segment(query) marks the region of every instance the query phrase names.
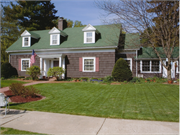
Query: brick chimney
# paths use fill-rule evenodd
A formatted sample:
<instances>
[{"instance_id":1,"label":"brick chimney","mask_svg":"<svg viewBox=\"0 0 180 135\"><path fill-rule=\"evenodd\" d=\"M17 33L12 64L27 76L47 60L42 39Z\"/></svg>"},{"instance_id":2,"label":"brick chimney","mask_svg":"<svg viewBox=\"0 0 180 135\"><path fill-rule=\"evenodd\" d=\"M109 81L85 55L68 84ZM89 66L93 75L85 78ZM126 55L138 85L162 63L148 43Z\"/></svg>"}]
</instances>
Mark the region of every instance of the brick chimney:
<instances>
[{"instance_id":1,"label":"brick chimney","mask_svg":"<svg viewBox=\"0 0 180 135\"><path fill-rule=\"evenodd\" d=\"M66 19L65 21L63 17L59 17L61 18L58 20L58 29L63 30L66 28L67 28L67 24Z\"/></svg>"}]
</instances>

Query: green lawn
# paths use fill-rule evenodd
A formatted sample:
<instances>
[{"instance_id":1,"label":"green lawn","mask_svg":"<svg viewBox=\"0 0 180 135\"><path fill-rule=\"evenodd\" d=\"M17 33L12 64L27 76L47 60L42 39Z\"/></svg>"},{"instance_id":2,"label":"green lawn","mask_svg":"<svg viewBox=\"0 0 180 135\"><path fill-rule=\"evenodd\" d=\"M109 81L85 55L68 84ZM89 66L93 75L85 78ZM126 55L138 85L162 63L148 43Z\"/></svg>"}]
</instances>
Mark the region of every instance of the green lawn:
<instances>
[{"instance_id":1,"label":"green lawn","mask_svg":"<svg viewBox=\"0 0 180 135\"><path fill-rule=\"evenodd\" d=\"M34 134L38 134L40 133L37 133L25 131L13 129L14 128L9 128L1 127L0 135L1 133L2 135L5 134L3 135L8 134L32 134L30 135ZM44 135L42 134L40 134L40 135Z\"/></svg>"},{"instance_id":2,"label":"green lawn","mask_svg":"<svg viewBox=\"0 0 180 135\"><path fill-rule=\"evenodd\" d=\"M20 83L24 84L28 82L19 81L15 80L1 80L1 89L3 87L7 87L12 83Z\"/></svg>"},{"instance_id":3,"label":"green lawn","mask_svg":"<svg viewBox=\"0 0 180 135\"><path fill-rule=\"evenodd\" d=\"M46 96L46 99L39 101L21 104L12 104L9 108L24 109L38 111L71 114L82 115L104 117L118 118L129 119L155 120L162 121L172 121L179 122L179 85L173 85L154 83L132 84L133 83L118 85L107 85L88 83L56 83L54 84L38 84L33 86L40 90L42 96Z\"/></svg>"}]
</instances>

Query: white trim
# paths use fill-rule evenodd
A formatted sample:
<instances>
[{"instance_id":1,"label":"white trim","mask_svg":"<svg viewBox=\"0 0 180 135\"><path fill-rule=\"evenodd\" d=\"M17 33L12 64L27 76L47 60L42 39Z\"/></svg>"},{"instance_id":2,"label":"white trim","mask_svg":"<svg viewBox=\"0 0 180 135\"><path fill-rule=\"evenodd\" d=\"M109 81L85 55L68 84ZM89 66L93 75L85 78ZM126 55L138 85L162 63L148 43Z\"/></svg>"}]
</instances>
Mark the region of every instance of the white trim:
<instances>
[{"instance_id":1,"label":"white trim","mask_svg":"<svg viewBox=\"0 0 180 135\"><path fill-rule=\"evenodd\" d=\"M148 60L146 61L150 61L150 71L142 71L142 59L140 62L140 73L161 73L161 62L159 60L159 71L151 71L152 61L153 60Z\"/></svg>"},{"instance_id":2,"label":"white trim","mask_svg":"<svg viewBox=\"0 0 180 135\"><path fill-rule=\"evenodd\" d=\"M87 44L95 43L95 31L86 31L88 32L84 32L84 43ZM87 33L92 33L92 42L87 42Z\"/></svg>"},{"instance_id":3,"label":"white trim","mask_svg":"<svg viewBox=\"0 0 180 135\"><path fill-rule=\"evenodd\" d=\"M58 51L56 50L63 51L70 51L68 52L72 51L70 52L75 51L76 51L76 50L80 52L80 51L84 51L82 53L85 51L89 52L90 51L92 50L93 51L99 50L97 51L101 50L99 51L106 50L111 50L111 48L115 52L114 48L115 49L118 47L116 46L106 46L104 47L88 47L74 48L63 48L49 49L35 49L36 53L38 51L44 52L45 50L49 52L50 51ZM8 53L23 52L30 52L33 50L15 50L11 51L5 51Z\"/></svg>"},{"instance_id":4,"label":"white trim","mask_svg":"<svg viewBox=\"0 0 180 135\"><path fill-rule=\"evenodd\" d=\"M96 70L96 57L82 57L82 72L95 72ZM92 71L88 71L84 70L84 60L87 59L94 59L94 70Z\"/></svg>"},{"instance_id":5,"label":"white trim","mask_svg":"<svg viewBox=\"0 0 180 135\"><path fill-rule=\"evenodd\" d=\"M59 55L57 54L68 53L83 53L87 52L91 53L98 52L115 52L115 49L106 49L92 50L73 50L75 51L68 50L70 51L62 50L61 51L53 50L49 51L44 49L43 53L42 51L37 52L39 51L37 50L35 50L36 54L42 55L45 54L43 55L47 54L46 55L51 54L55 54ZM24 53L26 52L18 53L11 53L11 55L23 55L32 54L32 50L27 50L31 52Z\"/></svg>"},{"instance_id":6,"label":"white trim","mask_svg":"<svg viewBox=\"0 0 180 135\"><path fill-rule=\"evenodd\" d=\"M130 60L130 69L132 72L132 58L122 58L125 60Z\"/></svg>"},{"instance_id":7,"label":"white trim","mask_svg":"<svg viewBox=\"0 0 180 135\"><path fill-rule=\"evenodd\" d=\"M25 36L27 37L22 37L22 47L30 47L31 43L31 37L29 36ZM24 43L25 38L28 38L28 45L25 46Z\"/></svg>"},{"instance_id":8,"label":"white trim","mask_svg":"<svg viewBox=\"0 0 180 135\"><path fill-rule=\"evenodd\" d=\"M51 34L50 37L50 45L59 45L60 43L60 34ZM53 44L52 40L53 42L52 37L53 35L57 35L57 43L55 44Z\"/></svg>"},{"instance_id":9,"label":"white trim","mask_svg":"<svg viewBox=\"0 0 180 135\"><path fill-rule=\"evenodd\" d=\"M60 30L59 30L55 27L53 27L49 32L49 34L60 34Z\"/></svg>"},{"instance_id":10,"label":"white trim","mask_svg":"<svg viewBox=\"0 0 180 135\"><path fill-rule=\"evenodd\" d=\"M25 36L31 36L31 35L26 29L21 35L22 37Z\"/></svg>"},{"instance_id":11,"label":"white trim","mask_svg":"<svg viewBox=\"0 0 180 135\"><path fill-rule=\"evenodd\" d=\"M22 69L23 65L22 67L22 61L25 60L29 60L29 68L30 66L30 58L22 58L21 61L21 71L27 71Z\"/></svg>"},{"instance_id":12,"label":"white trim","mask_svg":"<svg viewBox=\"0 0 180 135\"><path fill-rule=\"evenodd\" d=\"M90 24L89 24L83 28L82 31L95 31L97 29L94 27Z\"/></svg>"}]
</instances>

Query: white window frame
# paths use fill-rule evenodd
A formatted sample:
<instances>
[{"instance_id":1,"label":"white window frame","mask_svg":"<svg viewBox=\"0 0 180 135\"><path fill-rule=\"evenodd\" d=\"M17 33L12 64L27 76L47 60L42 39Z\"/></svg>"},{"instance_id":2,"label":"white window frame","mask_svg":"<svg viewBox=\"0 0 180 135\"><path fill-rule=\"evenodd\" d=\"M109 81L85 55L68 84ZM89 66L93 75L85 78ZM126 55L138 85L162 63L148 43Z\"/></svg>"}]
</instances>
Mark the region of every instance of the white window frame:
<instances>
[{"instance_id":1,"label":"white window frame","mask_svg":"<svg viewBox=\"0 0 180 135\"><path fill-rule=\"evenodd\" d=\"M29 36L27 37L22 37L22 47L30 47L31 41L31 37ZM24 43L25 38L28 38L28 45L25 45L25 41Z\"/></svg>"},{"instance_id":2,"label":"white window frame","mask_svg":"<svg viewBox=\"0 0 180 135\"><path fill-rule=\"evenodd\" d=\"M145 60L145 61L150 61L150 71L142 71L142 62L143 60L140 61L140 71L141 73L161 73L161 61L159 61L159 71L152 71L151 67L152 67L152 61L154 61L154 60ZM155 61L157 61L155 60Z\"/></svg>"},{"instance_id":3,"label":"white window frame","mask_svg":"<svg viewBox=\"0 0 180 135\"><path fill-rule=\"evenodd\" d=\"M81 60L83 60L82 64L82 68L83 70L81 71L86 72L95 72L96 70L96 57L83 57L83 59ZM87 59L94 59L94 70L91 71L87 70L89 71L85 70L84 69L84 60Z\"/></svg>"},{"instance_id":4,"label":"white window frame","mask_svg":"<svg viewBox=\"0 0 180 135\"><path fill-rule=\"evenodd\" d=\"M84 43L86 44L95 43L95 31L88 31L84 32ZM87 33L92 33L92 42L87 42Z\"/></svg>"},{"instance_id":5,"label":"white window frame","mask_svg":"<svg viewBox=\"0 0 180 135\"><path fill-rule=\"evenodd\" d=\"M130 69L132 72L132 58L122 58L125 60L130 60Z\"/></svg>"},{"instance_id":6,"label":"white window frame","mask_svg":"<svg viewBox=\"0 0 180 135\"><path fill-rule=\"evenodd\" d=\"M27 70L23 70L22 60L23 61L24 60L28 60L29 62L29 68L30 66L30 59L28 58L24 58L22 59L21 60L21 71L25 71Z\"/></svg>"},{"instance_id":7,"label":"white window frame","mask_svg":"<svg viewBox=\"0 0 180 135\"><path fill-rule=\"evenodd\" d=\"M60 43L60 34L50 34L50 45L59 45ZM54 36L52 35L57 35L57 44L53 44L53 42L51 41L53 41L52 37Z\"/></svg>"}]
</instances>

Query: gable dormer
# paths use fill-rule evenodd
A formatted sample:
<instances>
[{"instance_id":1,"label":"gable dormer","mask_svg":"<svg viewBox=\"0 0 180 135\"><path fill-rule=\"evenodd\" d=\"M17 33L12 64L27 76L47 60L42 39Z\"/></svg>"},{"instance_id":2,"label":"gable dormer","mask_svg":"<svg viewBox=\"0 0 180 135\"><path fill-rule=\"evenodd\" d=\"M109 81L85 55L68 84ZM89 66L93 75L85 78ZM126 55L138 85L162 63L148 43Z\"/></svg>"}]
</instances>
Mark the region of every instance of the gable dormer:
<instances>
[{"instance_id":1,"label":"gable dormer","mask_svg":"<svg viewBox=\"0 0 180 135\"><path fill-rule=\"evenodd\" d=\"M82 30L84 33L84 43L86 44L91 43L95 43L95 37L96 33L95 35L96 29L97 28L95 28L90 24L89 24L84 28Z\"/></svg>"},{"instance_id":2,"label":"gable dormer","mask_svg":"<svg viewBox=\"0 0 180 135\"><path fill-rule=\"evenodd\" d=\"M54 27L49 31L50 37L50 45L59 45L60 43L60 32L61 34L60 30L59 30L55 27Z\"/></svg>"},{"instance_id":3,"label":"gable dormer","mask_svg":"<svg viewBox=\"0 0 180 135\"><path fill-rule=\"evenodd\" d=\"M21 34L22 40L22 47L30 47L31 43L31 34L26 30Z\"/></svg>"},{"instance_id":4,"label":"gable dormer","mask_svg":"<svg viewBox=\"0 0 180 135\"><path fill-rule=\"evenodd\" d=\"M22 47L30 47L31 46L31 42L32 38L36 39L40 38L38 37L40 36L32 32L26 30L21 34L22 40Z\"/></svg>"}]
</instances>

